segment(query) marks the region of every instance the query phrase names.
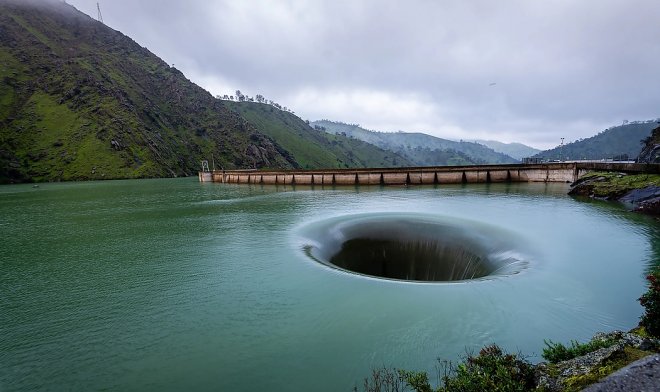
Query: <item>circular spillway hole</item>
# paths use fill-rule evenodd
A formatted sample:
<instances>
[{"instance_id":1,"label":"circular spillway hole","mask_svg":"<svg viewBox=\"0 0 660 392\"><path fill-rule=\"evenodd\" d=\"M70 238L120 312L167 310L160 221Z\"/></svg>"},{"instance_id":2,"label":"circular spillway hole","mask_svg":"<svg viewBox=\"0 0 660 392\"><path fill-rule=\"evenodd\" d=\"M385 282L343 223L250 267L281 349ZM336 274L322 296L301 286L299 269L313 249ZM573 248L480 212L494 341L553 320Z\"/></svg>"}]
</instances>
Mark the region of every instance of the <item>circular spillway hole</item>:
<instances>
[{"instance_id":1,"label":"circular spillway hole","mask_svg":"<svg viewBox=\"0 0 660 392\"><path fill-rule=\"evenodd\" d=\"M308 256L327 266L351 273L379 278L420 282L454 282L488 278L517 274L529 264L517 247L515 239L506 231L470 221L438 217L432 218L410 214L364 214L336 218L310 225L304 229L306 239L304 247Z\"/></svg>"},{"instance_id":2,"label":"circular spillway hole","mask_svg":"<svg viewBox=\"0 0 660 392\"><path fill-rule=\"evenodd\" d=\"M384 278L421 281L453 281L480 278L487 276L494 272L497 268L485 257L459 244L447 244L441 241L427 241L401 240L394 238L381 238L377 239L366 237L351 239L343 243L339 252L330 258L329 263L340 268L362 274Z\"/></svg>"}]
</instances>

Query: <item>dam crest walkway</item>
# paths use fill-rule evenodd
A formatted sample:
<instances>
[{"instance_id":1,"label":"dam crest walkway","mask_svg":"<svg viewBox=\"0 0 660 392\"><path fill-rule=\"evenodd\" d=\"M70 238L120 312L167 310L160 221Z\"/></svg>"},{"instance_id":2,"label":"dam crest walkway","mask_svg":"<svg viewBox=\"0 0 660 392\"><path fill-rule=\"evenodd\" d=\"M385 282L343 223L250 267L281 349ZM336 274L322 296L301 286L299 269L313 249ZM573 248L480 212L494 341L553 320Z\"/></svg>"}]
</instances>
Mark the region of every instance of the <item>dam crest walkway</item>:
<instances>
[{"instance_id":1,"label":"dam crest walkway","mask_svg":"<svg viewBox=\"0 0 660 392\"><path fill-rule=\"evenodd\" d=\"M204 182L279 185L406 185L517 182L558 182L571 183L590 171L613 171L625 173L660 173L660 165L607 162L556 162L558 163L456 166L385 168L363 168L307 170L262 170L252 169L203 171L199 172L199 181Z\"/></svg>"}]
</instances>

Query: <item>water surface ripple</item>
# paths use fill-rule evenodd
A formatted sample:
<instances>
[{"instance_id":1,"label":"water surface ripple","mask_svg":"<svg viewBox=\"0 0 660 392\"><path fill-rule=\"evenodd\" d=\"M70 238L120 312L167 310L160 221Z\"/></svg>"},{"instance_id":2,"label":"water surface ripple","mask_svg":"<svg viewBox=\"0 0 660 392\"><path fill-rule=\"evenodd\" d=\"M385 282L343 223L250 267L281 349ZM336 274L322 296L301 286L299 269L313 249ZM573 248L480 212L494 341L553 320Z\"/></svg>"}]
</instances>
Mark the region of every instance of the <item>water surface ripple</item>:
<instances>
[{"instance_id":1,"label":"water surface ripple","mask_svg":"<svg viewBox=\"0 0 660 392\"><path fill-rule=\"evenodd\" d=\"M636 300L644 290L643 276L650 266L660 261L659 223L612 204L578 201L566 196L564 184L508 184L405 187L265 187L197 183L196 179L173 179L27 185L0 186L0 391L62 390L158 391L167 390L349 390L374 368L383 365L434 372L435 358L455 359L466 351L496 342L511 351L521 351L538 359L545 338L556 341L583 340L602 329L629 329L635 325L642 311ZM320 265L305 255L314 224L355 216L384 216L392 212L456 222L474 222L506 235L506 243L528 255L529 266L517 275L457 284L417 284L369 278Z\"/></svg>"}]
</instances>

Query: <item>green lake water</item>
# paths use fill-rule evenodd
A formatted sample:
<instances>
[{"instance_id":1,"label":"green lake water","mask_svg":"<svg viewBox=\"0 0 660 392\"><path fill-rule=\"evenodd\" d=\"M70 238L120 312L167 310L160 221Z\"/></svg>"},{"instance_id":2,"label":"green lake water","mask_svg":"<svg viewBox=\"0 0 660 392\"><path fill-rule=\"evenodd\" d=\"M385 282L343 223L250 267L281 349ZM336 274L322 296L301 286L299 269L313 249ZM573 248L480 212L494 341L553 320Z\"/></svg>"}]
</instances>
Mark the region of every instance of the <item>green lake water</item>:
<instances>
[{"instance_id":1,"label":"green lake water","mask_svg":"<svg viewBox=\"0 0 660 392\"><path fill-rule=\"evenodd\" d=\"M525 353L538 362L545 338L560 342L589 339L597 331L633 328L643 312L636 299L645 291L644 275L651 265L660 262L660 226L653 219L628 212L622 205L568 198L566 184L510 184L324 188L202 184L191 178L4 186L0 187L0 391L62 390L149 391L175 390L242 391L349 391L376 367L389 366L435 373L436 358L455 360L467 351L495 342L509 351ZM308 230L323 228L326 222L363 214L376 216L395 213L487 226L492 231L501 231L526 257L526 267L516 274L458 283L415 283L377 279L349 273L316 262L304 252L310 241Z\"/></svg>"}]
</instances>

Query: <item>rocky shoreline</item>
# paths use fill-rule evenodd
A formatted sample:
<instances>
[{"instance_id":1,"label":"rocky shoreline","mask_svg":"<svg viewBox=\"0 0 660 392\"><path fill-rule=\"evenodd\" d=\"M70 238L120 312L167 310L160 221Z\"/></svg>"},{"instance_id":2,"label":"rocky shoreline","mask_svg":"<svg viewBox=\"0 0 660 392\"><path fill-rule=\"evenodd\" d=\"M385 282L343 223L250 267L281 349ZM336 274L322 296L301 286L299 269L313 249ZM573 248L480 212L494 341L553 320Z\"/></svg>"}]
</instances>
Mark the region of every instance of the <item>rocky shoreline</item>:
<instances>
[{"instance_id":1,"label":"rocky shoreline","mask_svg":"<svg viewBox=\"0 0 660 392\"><path fill-rule=\"evenodd\" d=\"M593 172L584 176L572 184L568 195L583 197L588 197L596 199L615 201L623 203L630 206L633 211L655 216L660 218L660 175L656 174L633 174L619 173Z\"/></svg>"},{"instance_id":2,"label":"rocky shoreline","mask_svg":"<svg viewBox=\"0 0 660 392\"><path fill-rule=\"evenodd\" d=\"M660 348L660 340L648 337L643 337L633 332L614 331L607 333L597 333L591 341L612 342L609 347L601 348L581 356L554 364L543 362L536 365L537 390L552 392L567 391L578 391L597 382L602 382L603 378L632 363L657 353ZM610 389L592 389L593 391Z\"/></svg>"},{"instance_id":3,"label":"rocky shoreline","mask_svg":"<svg viewBox=\"0 0 660 392\"><path fill-rule=\"evenodd\" d=\"M541 363L537 365L538 389L546 391L579 391L588 386L585 390L590 392L603 391L643 391L649 385L657 386L660 369L660 340L638 335L634 330L629 332L616 331L608 333L597 333L591 341L615 340L614 344L606 348L601 348L585 355L555 364ZM594 172L584 176L572 184L568 195L620 202L630 207L632 211L653 216L660 220L660 174L638 174ZM656 137L660 135L660 127L653 132ZM660 146L657 147L653 152L660 151Z\"/></svg>"}]
</instances>

